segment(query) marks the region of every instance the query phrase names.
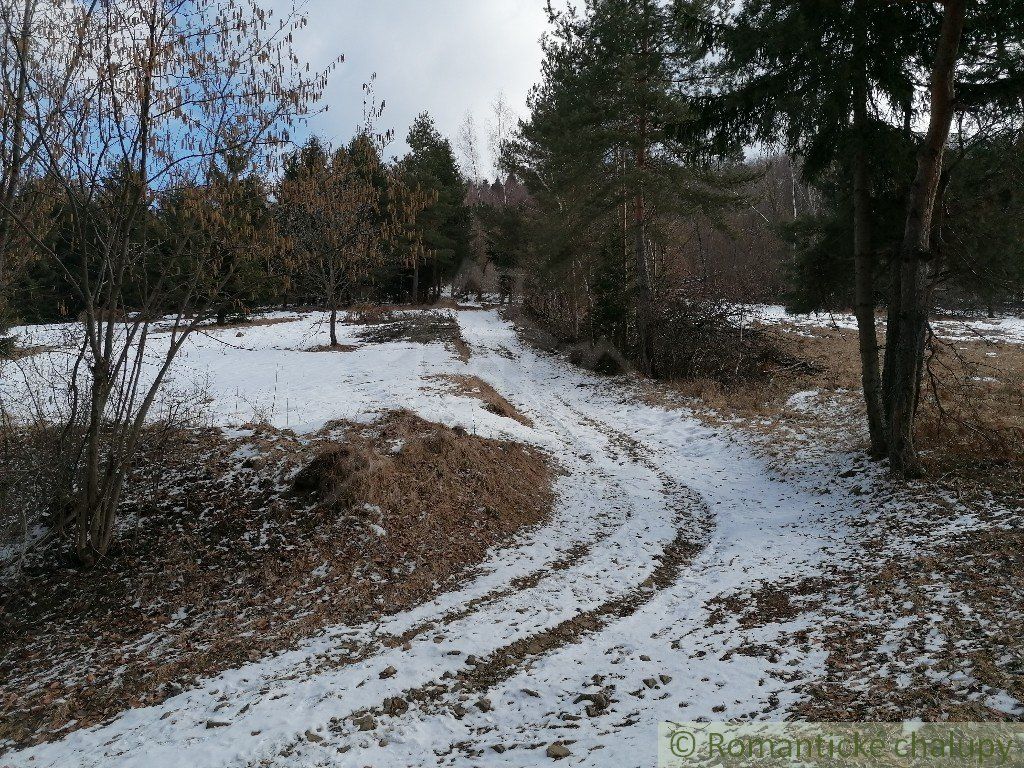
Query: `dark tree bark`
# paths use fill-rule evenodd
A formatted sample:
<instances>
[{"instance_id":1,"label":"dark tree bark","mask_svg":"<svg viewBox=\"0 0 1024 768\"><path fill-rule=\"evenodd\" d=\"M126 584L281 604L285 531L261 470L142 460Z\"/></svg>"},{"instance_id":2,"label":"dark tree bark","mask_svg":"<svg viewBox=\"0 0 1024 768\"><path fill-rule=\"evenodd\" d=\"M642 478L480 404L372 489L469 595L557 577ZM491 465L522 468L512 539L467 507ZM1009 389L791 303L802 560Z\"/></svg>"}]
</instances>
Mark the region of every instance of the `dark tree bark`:
<instances>
[{"instance_id":1,"label":"dark tree bark","mask_svg":"<svg viewBox=\"0 0 1024 768\"><path fill-rule=\"evenodd\" d=\"M652 302L652 294L646 248L646 233L644 223L644 206L642 197L638 197L635 203L634 248L636 275L636 315L638 342L638 360L641 372L650 376L653 372L650 344L649 318Z\"/></svg>"},{"instance_id":2,"label":"dark tree bark","mask_svg":"<svg viewBox=\"0 0 1024 768\"><path fill-rule=\"evenodd\" d=\"M853 165L854 263L855 289L854 312L857 319L862 386L869 430L871 456L878 458L885 457L888 448L886 415L884 411L875 311L875 259L872 246L872 202L867 153L867 133L869 129L867 75L863 73L853 92L855 147ZM863 34L858 42L862 52L865 45Z\"/></svg>"},{"instance_id":3,"label":"dark tree bark","mask_svg":"<svg viewBox=\"0 0 1024 768\"><path fill-rule=\"evenodd\" d=\"M882 398L882 385L876 324L874 278L875 261L871 241L871 198L865 153L862 143L857 149L854 161L854 260L855 282L855 314L857 319L863 395L866 407L872 457L881 458L886 455L887 447L886 421Z\"/></svg>"},{"instance_id":4,"label":"dark tree bark","mask_svg":"<svg viewBox=\"0 0 1024 768\"><path fill-rule=\"evenodd\" d=\"M890 348L887 363L891 368L889 399L889 454L892 471L908 476L920 475L921 467L914 439L914 427L922 370L931 292L930 269L934 261L931 237L933 218L941 183L944 152L951 126L955 105L955 70L966 10L966 0L947 0L931 77L931 112L927 133L919 152L915 177L910 190L903 242L896 270L899 274L898 305L894 325L890 325L889 332L896 331L898 335Z\"/></svg>"},{"instance_id":5,"label":"dark tree bark","mask_svg":"<svg viewBox=\"0 0 1024 768\"><path fill-rule=\"evenodd\" d=\"M337 324L338 310L336 305L332 304L330 311L330 346L335 347L339 346L337 334Z\"/></svg>"},{"instance_id":6,"label":"dark tree bark","mask_svg":"<svg viewBox=\"0 0 1024 768\"><path fill-rule=\"evenodd\" d=\"M440 298L440 277L438 265L438 257L435 255L431 265L431 282L428 299L429 304L435 304Z\"/></svg>"}]
</instances>

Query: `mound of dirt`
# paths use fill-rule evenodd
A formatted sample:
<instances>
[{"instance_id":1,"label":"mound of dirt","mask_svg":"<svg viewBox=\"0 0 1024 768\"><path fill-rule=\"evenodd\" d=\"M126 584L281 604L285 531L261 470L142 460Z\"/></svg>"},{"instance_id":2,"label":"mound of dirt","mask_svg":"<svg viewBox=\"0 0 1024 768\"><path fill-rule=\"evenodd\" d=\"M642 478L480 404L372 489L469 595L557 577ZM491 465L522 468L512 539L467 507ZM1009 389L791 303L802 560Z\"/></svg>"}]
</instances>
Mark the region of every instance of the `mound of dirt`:
<instances>
[{"instance_id":1,"label":"mound of dirt","mask_svg":"<svg viewBox=\"0 0 1024 768\"><path fill-rule=\"evenodd\" d=\"M483 402L486 409L497 415L514 420L528 427L533 427L533 422L519 411L500 394L488 383L476 376L470 375L438 375L430 378L447 386L449 390L457 394L475 398Z\"/></svg>"},{"instance_id":2,"label":"mound of dirt","mask_svg":"<svg viewBox=\"0 0 1024 768\"><path fill-rule=\"evenodd\" d=\"M460 546L465 539L485 535L489 538L512 532L539 519L551 502L549 466L536 450L517 443L487 439L426 421L401 410L370 426L350 429L341 443L330 444L296 474L292 487L297 494L312 497L329 508L345 511L371 521L375 529L390 521L397 523L381 545L400 554L449 546Z\"/></svg>"},{"instance_id":3,"label":"mound of dirt","mask_svg":"<svg viewBox=\"0 0 1024 768\"><path fill-rule=\"evenodd\" d=\"M330 352L351 352L360 348L356 345L338 344L333 346L329 345L319 345L308 348L304 351L315 353Z\"/></svg>"},{"instance_id":4,"label":"mound of dirt","mask_svg":"<svg viewBox=\"0 0 1024 768\"><path fill-rule=\"evenodd\" d=\"M186 430L152 443L132 475L122 517L124 526L118 550L89 572L71 568L53 554L30 561L20 581L0 589L0 745L27 745L101 722L128 708L155 704L205 677L289 648L328 625L362 623L419 604L462 580L487 552L550 514L552 470L541 452L517 443L484 439L397 411L372 425L334 424L311 438L260 426L243 437L229 439L216 430Z\"/></svg>"}]
</instances>

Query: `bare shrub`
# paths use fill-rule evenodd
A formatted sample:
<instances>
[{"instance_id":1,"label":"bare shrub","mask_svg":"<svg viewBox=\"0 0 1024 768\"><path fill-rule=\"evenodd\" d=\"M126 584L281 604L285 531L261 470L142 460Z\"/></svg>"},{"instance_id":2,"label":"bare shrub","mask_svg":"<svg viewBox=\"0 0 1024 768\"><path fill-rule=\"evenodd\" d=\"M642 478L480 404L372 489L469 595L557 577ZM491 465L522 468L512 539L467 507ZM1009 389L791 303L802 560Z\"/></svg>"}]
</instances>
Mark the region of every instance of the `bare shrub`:
<instances>
[{"instance_id":1,"label":"bare shrub","mask_svg":"<svg viewBox=\"0 0 1024 768\"><path fill-rule=\"evenodd\" d=\"M82 425L69 416L74 412L74 390L68 379L54 376L45 398L29 389L26 402L14 402L0 395L0 476L5 479L0 485L0 579L16 576L26 561L31 550L40 549L39 556L53 555L63 561L66 547L60 546L76 506L76 473L79 469L72 452L83 440ZM158 453L174 433L202 426L207 420L205 405L209 397L202 388L178 389L166 387L153 400L145 428L141 430L136 449L123 467L129 476L138 462L137 452ZM42 370L51 375L58 369L44 365L45 355L10 362L6 364L28 381L40 379ZM111 440L119 426L105 421L97 434L101 440ZM130 522L118 521L112 533Z\"/></svg>"},{"instance_id":2,"label":"bare shrub","mask_svg":"<svg viewBox=\"0 0 1024 768\"><path fill-rule=\"evenodd\" d=\"M924 377L917 428L918 436L922 443L935 447L924 453L926 462L937 461L948 468L954 457L962 464L965 460L976 467L1014 466L1019 471L1024 463L1024 398L1020 385L1024 371L1024 351L1019 346L984 344L958 345L943 340L930 333L926 350Z\"/></svg>"},{"instance_id":3,"label":"bare shrub","mask_svg":"<svg viewBox=\"0 0 1024 768\"><path fill-rule=\"evenodd\" d=\"M569 360L574 364L595 372L607 375L615 375L628 372L632 367L623 354L605 337L593 342L585 341L571 345L568 349Z\"/></svg>"},{"instance_id":4,"label":"bare shrub","mask_svg":"<svg viewBox=\"0 0 1024 768\"><path fill-rule=\"evenodd\" d=\"M304 117L323 90L326 74L304 72L292 48L293 34L306 20L293 11L276 20L258 4L233 0L113 0L88 4L46 2L46 29L56 41L42 60L18 52L32 93L40 94L33 110L20 110L46 192L47 221L42 223L5 203L0 207L0 229L23 237L38 257L49 262L83 310L59 408L47 408L45 416L60 427L60 464L68 469L55 491L53 528L73 530L79 560L93 564L110 547L126 475L149 415L178 352L197 327L231 300L231 282L247 255L258 251L265 238L239 200L237 179L240 166L271 168L295 121ZM52 219L68 220L67 235L59 245L45 239ZM173 229L156 224L155 211L176 212ZM163 313L171 317L159 340L150 320ZM0 113L8 111L10 94L0 95ZM52 61L65 76L54 80Z\"/></svg>"},{"instance_id":5,"label":"bare shrub","mask_svg":"<svg viewBox=\"0 0 1024 768\"><path fill-rule=\"evenodd\" d=\"M814 373L814 366L785 351L769 331L760 328L744 326L738 312L731 306L723 302L678 297L661 301L652 313L654 320L652 334L653 359L657 375L662 378L708 379L725 384L767 376L780 370L803 373Z\"/></svg>"}]
</instances>

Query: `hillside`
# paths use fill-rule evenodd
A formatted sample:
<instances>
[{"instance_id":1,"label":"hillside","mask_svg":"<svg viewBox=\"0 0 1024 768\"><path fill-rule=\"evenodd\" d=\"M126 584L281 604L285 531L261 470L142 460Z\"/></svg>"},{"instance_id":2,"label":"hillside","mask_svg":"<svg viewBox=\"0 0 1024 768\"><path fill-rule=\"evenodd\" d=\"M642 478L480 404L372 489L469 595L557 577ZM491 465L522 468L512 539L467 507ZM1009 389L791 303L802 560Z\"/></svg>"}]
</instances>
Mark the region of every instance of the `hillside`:
<instances>
[{"instance_id":1,"label":"hillside","mask_svg":"<svg viewBox=\"0 0 1024 768\"><path fill-rule=\"evenodd\" d=\"M23 665L23 637L5 634L0 663L7 672L1 693L12 721L28 716L17 702L40 690L52 720L18 740L45 742L19 751L8 741L2 763L19 766L468 765L535 765L566 748L568 764L647 765L654 759L654 726L663 719L782 719L803 712L824 719L910 717L923 706L988 718L1023 716L1021 673L991 646L1019 650L1019 610L993 610L1021 578L1019 548L1001 548L1010 578L964 595L958 580L978 550L949 555L969 537L1001 547L999 531L1020 531L1021 512L992 497L923 503L913 485L893 488L883 474L851 451L762 429L642 379L593 375L531 345L496 309L464 307L351 315L343 326L345 351L318 352L326 333L321 315L277 313L248 325L204 332L183 352L172 389L199 393L205 423L187 429L228 441L215 474L274 478L296 527L261 526L283 568L303 578L284 599L254 599L243 592L271 588L241 566L261 537L243 537L215 562L197 541L196 558L229 574L237 557L241 583L208 585L207 591L141 589L134 613L160 617L121 641L141 644L155 666L209 636L222 638L193 681L155 686L142 701L108 702L102 724L77 722L73 694L77 678L142 670L133 644L107 654L65 645L60 666ZM532 511L483 499L484 486L464 482L480 498L454 519L458 504L437 504L408 493L382 497L380 517L362 515L326 537L312 535L293 496L297 477L327 443L351 446L364 439L400 457L415 437L444 428L453 442L474 438L546 458L554 500ZM365 569L385 550L398 549L386 567L404 566L428 529L402 536L425 513L449 543L427 544L423 556L444 561L481 521L486 552L465 553L414 591ZM315 602L304 597L338 591L334 565L340 556L370 584L362 606L332 604L290 633L277 631ZM247 659L232 653L222 637L244 614L253 642ZM495 497L528 491L501 473L501 459L475 468L500 480ZM156 472L148 495L172 492L178 476ZM35 354L26 372L59 364L59 350ZM57 348L60 328L36 329L36 346ZM849 582L850 569L880 577L859 589ZM125 516L125 530L146 529L146 520ZM84 609L119 614L96 597ZM225 624L217 628L190 625L193 615ZM441 464L426 457L417 475ZM434 491L457 496L458 483Z\"/></svg>"}]
</instances>

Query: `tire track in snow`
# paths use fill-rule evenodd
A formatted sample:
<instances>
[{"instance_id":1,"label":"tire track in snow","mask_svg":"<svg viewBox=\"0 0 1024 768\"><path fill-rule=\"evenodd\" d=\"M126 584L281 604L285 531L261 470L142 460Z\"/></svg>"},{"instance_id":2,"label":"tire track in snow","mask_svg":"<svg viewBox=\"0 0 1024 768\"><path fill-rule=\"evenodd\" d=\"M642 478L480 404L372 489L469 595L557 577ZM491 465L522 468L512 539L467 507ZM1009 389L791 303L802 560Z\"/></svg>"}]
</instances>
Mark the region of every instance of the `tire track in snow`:
<instances>
[{"instance_id":1,"label":"tire track in snow","mask_svg":"<svg viewBox=\"0 0 1024 768\"><path fill-rule=\"evenodd\" d=\"M483 659L473 659L455 671L449 670L418 686L403 690L399 696L383 696L372 705L350 712L346 718L335 718L329 727L334 735L329 741L359 741L353 720L364 717L388 718L390 730L415 729L415 724L422 716L461 717L459 711L468 698L484 694L492 687L518 673L533 660L603 629L613 622L633 614L676 580L687 563L702 548L696 540L704 538L702 531L713 526L700 497L667 474L651 458L644 446L624 433L587 416L558 395L541 408L535 400L529 403L531 414L547 434L558 435L565 442L559 455L585 456L588 463L596 463L595 452L621 472L624 464L651 478L654 496L672 518L673 538L651 557L652 569L646 577L591 609L578 611L558 623L517 638L494 650ZM489 617L469 605L455 617L443 617L426 628L440 634L460 631L453 618L486 624ZM550 570L529 579L531 587L542 586L560 588L557 583L544 585L542 581L556 582ZM652 504L631 506L631 518L640 521L651 512ZM410 712L387 712L397 698L412 704ZM294 740L284 751L304 756L303 739ZM603 479L615 490L607 496L627 493L612 475ZM499 597L512 597L512 603L523 603L522 594L510 589ZM579 434L588 433L593 437L581 446ZM591 543L580 552L584 558L594 549ZM353 752L351 765L362 764ZM516 358L497 352L503 360ZM521 403L526 393L518 392ZM288 765L291 760L275 760Z\"/></svg>"},{"instance_id":2,"label":"tire track in snow","mask_svg":"<svg viewBox=\"0 0 1024 768\"><path fill-rule=\"evenodd\" d=\"M762 513L784 489L764 486L760 467L741 463L720 438L682 415L626 402L621 387L524 348L511 327L489 312L457 314L474 353L467 365L451 360L451 371L478 374L535 421L535 430L509 429L558 457L570 474L557 481L559 504L551 523L492 556L469 585L372 626L338 627L297 650L226 673L159 706L126 712L107 726L75 732L64 741L5 757L16 765L180 766L421 764L473 758L493 737L514 740L560 725L551 718L579 689L582 672L614 670L613 678L632 687L644 669L630 661L638 648L663 665L668 642L684 642L683 656L693 658L699 642L711 642L701 628L703 603L724 589L750 580L746 573L769 562L751 555L764 542L736 545L747 534L773 541L786 524L801 525L800 515L776 521ZM350 717L403 693L461 677L474 694L489 692L504 706L501 724L475 711L459 721L443 705L459 703L461 692L439 691L437 712L426 707L386 721L373 734L354 731ZM625 747L600 764L627 765L621 755L648 757L627 732L601 723L594 726L622 736ZM486 764L535 764L538 754L518 749L503 755L488 753ZM714 515L716 526L693 533L697 493ZM691 680L693 691L713 694L717 670L707 671L709 683ZM615 713L627 723L642 716L627 708ZM410 632L407 649L387 646ZM698 552L685 547L697 537L708 544ZM754 505L753 523L744 522L746 503ZM538 689L536 698L518 693L526 686ZM468 653L485 663L466 664ZM723 493L722 481L739 486ZM210 729L211 719L230 723ZM436 407L423 416L438 418Z\"/></svg>"}]
</instances>

